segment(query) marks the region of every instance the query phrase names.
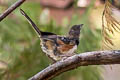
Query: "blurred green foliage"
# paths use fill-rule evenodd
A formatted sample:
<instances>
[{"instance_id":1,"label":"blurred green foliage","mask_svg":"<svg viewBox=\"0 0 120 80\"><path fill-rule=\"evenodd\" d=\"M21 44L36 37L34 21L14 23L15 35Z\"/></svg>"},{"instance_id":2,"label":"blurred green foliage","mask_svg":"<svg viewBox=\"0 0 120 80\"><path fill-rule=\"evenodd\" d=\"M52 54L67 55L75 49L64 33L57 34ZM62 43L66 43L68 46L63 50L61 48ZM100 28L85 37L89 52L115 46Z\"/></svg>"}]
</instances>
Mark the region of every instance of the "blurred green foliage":
<instances>
[{"instance_id":1,"label":"blurred green foliage","mask_svg":"<svg viewBox=\"0 0 120 80\"><path fill-rule=\"evenodd\" d=\"M4 62L6 67L0 69L0 80L26 80L32 76L46 67L50 65L51 62L49 60L46 56L41 50L40 44L40 40L39 39L34 31L31 26L24 17L20 14L19 9L16 9L12 14L13 17L10 16L5 19L1 22L0 23L0 61ZM71 19L69 24L72 26L72 25L77 24L84 24L84 26L82 29L80 37L80 44L77 53L89 51L99 50L100 48L100 41L101 39L100 34L100 30L95 30L97 29L91 30L89 26L90 26L89 17L90 11L92 7L91 6L87 8L84 15L80 16L78 15L80 14L74 14ZM54 20L50 20L47 24L42 25L40 22L40 14L42 11L40 4L35 2L25 2L21 7L32 19L39 27L41 30L46 31L53 32L57 34L66 34L66 29L71 28L69 27L62 27L62 25L56 25L56 23ZM74 70L67 72L64 73L52 80L101 80L100 69L98 66L88 66L86 67L80 67ZM68 23L63 23L66 24Z\"/></svg>"}]
</instances>

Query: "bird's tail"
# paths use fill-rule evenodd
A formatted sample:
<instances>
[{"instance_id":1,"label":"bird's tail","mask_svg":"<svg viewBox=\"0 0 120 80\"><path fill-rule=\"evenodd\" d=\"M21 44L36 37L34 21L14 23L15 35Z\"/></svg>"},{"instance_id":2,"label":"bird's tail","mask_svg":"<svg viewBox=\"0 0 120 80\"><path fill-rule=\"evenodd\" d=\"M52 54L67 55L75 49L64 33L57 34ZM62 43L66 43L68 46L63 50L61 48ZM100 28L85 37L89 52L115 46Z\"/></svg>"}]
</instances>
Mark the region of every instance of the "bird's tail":
<instances>
[{"instance_id":1,"label":"bird's tail","mask_svg":"<svg viewBox=\"0 0 120 80\"><path fill-rule=\"evenodd\" d=\"M41 36L41 32L37 26L36 25L25 12L21 9L20 10L21 14L25 17L32 26L34 30L35 30L39 37Z\"/></svg>"}]
</instances>

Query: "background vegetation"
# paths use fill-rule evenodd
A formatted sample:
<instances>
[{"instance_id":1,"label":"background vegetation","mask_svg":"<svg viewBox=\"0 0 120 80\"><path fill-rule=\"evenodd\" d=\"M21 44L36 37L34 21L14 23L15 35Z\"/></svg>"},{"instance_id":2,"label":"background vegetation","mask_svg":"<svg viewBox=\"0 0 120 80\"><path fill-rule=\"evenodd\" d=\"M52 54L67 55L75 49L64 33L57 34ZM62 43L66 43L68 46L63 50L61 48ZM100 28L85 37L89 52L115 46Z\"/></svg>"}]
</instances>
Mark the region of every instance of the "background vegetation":
<instances>
[{"instance_id":1,"label":"background vegetation","mask_svg":"<svg viewBox=\"0 0 120 80\"><path fill-rule=\"evenodd\" d=\"M51 62L41 50L40 43L40 41L36 34L29 23L26 20L20 13L18 8L8 17L1 22L0 23L0 80L26 80L32 76L46 67L50 65ZM53 32L57 34L64 35L71 26L75 24L84 24L84 26L82 29L80 37L80 44L78 49L77 52L78 53L89 51L99 50L100 49L101 33L100 29L91 29L91 25L89 17L92 9L94 7L92 4L93 2L91 1L91 5L87 8L85 9L85 13L82 15L80 15L76 13L75 12L73 16L69 23L66 21L65 20L63 21L64 23L60 25L57 24L55 20L51 19L47 23L47 18L43 18L43 19L40 17L45 17L42 13L43 9L42 8L38 2L31 2L27 1L29 2L24 3L21 7L32 19L39 27L42 31L46 31ZM67 72L59 76L52 80L101 80L100 69L98 66L89 66L87 67L81 67L76 69L72 71ZM5 6L0 6L0 12L3 12L7 7ZM8 6L14 3L14 1L11 2L11 0L10 1L10 3L8 0ZM45 22L45 24L42 24L41 20ZM78 7L74 6L75 9ZM64 27L62 26L65 25Z\"/></svg>"}]
</instances>

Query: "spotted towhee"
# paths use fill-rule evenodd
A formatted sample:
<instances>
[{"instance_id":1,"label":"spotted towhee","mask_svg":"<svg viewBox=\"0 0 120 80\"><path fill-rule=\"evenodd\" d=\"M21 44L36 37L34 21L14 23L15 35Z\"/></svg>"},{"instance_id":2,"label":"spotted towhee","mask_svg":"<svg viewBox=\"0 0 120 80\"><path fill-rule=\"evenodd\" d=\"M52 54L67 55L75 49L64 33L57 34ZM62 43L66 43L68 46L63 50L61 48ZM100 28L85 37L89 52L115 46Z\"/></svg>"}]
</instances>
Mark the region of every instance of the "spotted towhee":
<instances>
[{"instance_id":1,"label":"spotted towhee","mask_svg":"<svg viewBox=\"0 0 120 80\"><path fill-rule=\"evenodd\" d=\"M63 36L57 35L53 33L49 32L44 32L40 30L39 29L35 24L29 17L21 8L20 10L21 14L25 16L30 24L31 24L36 32L40 38L41 42L41 47L43 51L44 52L46 53L48 57L49 57L54 61L58 61L66 57L68 57L74 55L75 50L76 50L79 43L79 37L81 28L83 25L84 24L76 25L72 26L72 27L69 32L67 36Z\"/></svg>"}]
</instances>

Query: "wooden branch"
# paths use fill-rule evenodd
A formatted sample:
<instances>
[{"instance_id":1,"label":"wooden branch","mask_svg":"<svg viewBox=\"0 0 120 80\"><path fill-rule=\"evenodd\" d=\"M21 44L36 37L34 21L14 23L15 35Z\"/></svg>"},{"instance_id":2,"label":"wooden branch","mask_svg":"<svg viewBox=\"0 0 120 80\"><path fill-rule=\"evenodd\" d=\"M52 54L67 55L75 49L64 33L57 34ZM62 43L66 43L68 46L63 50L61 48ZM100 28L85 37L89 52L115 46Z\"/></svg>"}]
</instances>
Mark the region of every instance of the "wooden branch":
<instances>
[{"instance_id":1,"label":"wooden branch","mask_svg":"<svg viewBox=\"0 0 120 80\"><path fill-rule=\"evenodd\" d=\"M116 50L112 51L97 51L89 52L78 54L75 55L64 60L58 62L49 66L35 75L28 80L49 80L62 73L76 68L81 66L96 65L100 65L115 64L120 64L120 50Z\"/></svg>"},{"instance_id":2,"label":"wooden branch","mask_svg":"<svg viewBox=\"0 0 120 80\"><path fill-rule=\"evenodd\" d=\"M17 2L12 5L10 6L12 7L10 7L4 12L0 15L0 22L6 17L14 10L22 4L25 0L18 0Z\"/></svg>"}]
</instances>

